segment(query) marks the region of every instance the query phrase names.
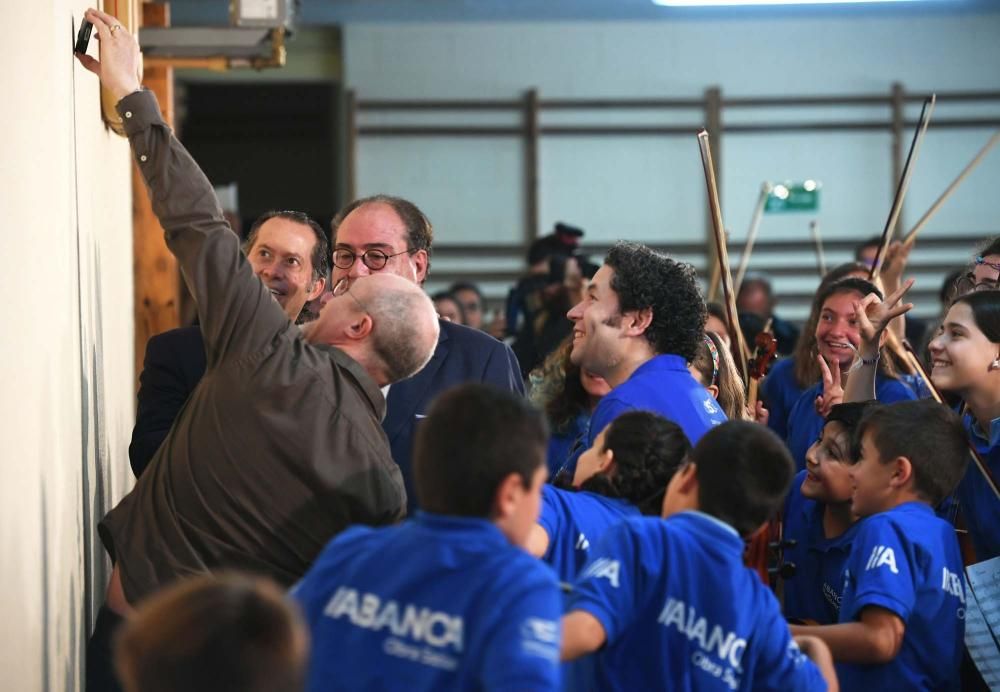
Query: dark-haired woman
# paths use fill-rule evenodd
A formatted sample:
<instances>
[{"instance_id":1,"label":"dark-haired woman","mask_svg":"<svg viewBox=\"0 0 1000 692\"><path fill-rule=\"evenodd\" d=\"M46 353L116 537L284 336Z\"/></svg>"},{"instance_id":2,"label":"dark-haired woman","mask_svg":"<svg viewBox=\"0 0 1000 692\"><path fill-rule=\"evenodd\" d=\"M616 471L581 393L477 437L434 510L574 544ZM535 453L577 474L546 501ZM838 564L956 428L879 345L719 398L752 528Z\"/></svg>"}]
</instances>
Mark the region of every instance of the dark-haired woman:
<instances>
[{"instance_id":1,"label":"dark-haired woman","mask_svg":"<svg viewBox=\"0 0 1000 692\"><path fill-rule=\"evenodd\" d=\"M816 357L816 342L815 333L821 306L814 300L810 313L797 342L793 355L775 363L761 385L761 394L769 413L768 426L783 439L787 437L787 422L793 406L805 390L820 381L821 373ZM850 262L838 266L828 272L818 288L818 293L823 291L825 287L837 281L850 277L863 278L868 275L868 267L858 262Z\"/></svg>"},{"instance_id":2,"label":"dark-haired woman","mask_svg":"<svg viewBox=\"0 0 1000 692\"><path fill-rule=\"evenodd\" d=\"M818 293L815 303L819 308L814 334L817 355L812 356L819 366L823 362L844 381L852 365L861 340L860 328L855 313L855 306L870 294L875 294L880 301L883 295L874 285L864 279L848 278L823 286ZM786 442L800 472L805 466L805 455L810 445L819 438L823 425L823 415L816 407L822 405L823 385L822 380L804 391L792 407L788 417ZM876 398L881 404L917 398L914 392L896 377L891 360L882 348L877 365L877 374L875 384Z\"/></svg>"},{"instance_id":3,"label":"dark-haired woman","mask_svg":"<svg viewBox=\"0 0 1000 692\"><path fill-rule=\"evenodd\" d=\"M666 486L690 450L689 442L681 427L657 414L645 411L631 411L618 416L597 437L593 445L580 456L571 481L556 480L562 487L547 485L543 488L541 513L529 539L528 550L550 564L563 582L570 582L587 560L589 549L609 527L628 516L646 515L659 516Z\"/></svg>"}]
</instances>

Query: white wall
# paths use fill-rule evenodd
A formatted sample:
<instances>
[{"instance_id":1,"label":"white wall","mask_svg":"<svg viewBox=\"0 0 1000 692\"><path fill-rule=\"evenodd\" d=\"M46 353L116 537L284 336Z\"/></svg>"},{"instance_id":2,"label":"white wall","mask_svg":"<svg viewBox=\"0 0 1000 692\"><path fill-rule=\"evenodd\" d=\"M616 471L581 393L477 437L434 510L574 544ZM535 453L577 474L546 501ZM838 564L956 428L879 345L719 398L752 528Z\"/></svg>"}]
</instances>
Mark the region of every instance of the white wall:
<instances>
[{"instance_id":1,"label":"white wall","mask_svg":"<svg viewBox=\"0 0 1000 692\"><path fill-rule=\"evenodd\" d=\"M72 59L73 26L88 5L84 0L51 0L43 3L8 3L5 8L7 64L0 74L0 129L4 136L0 181L0 206L4 211L4 229L0 236L6 298L0 302L0 440L0 641L0 690L78 690L92 593L104 591L104 559L94 531L97 518L127 487L127 444L133 417L133 342L130 166L126 141L106 131L101 123L96 79Z\"/></svg>"},{"instance_id":2,"label":"white wall","mask_svg":"<svg viewBox=\"0 0 1000 692\"><path fill-rule=\"evenodd\" d=\"M1000 11L975 15L894 18L880 17L657 22L350 24L344 32L346 82L363 98L516 98L535 86L542 97L701 97L706 88L717 84L728 96L886 94L895 80L911 91L1000 90ZM625 238L655 242L702 241L705 227L704 183L694 130L704 122L700 110L633 114L543 112L543 123L662 123L692 125L690 137L542 137L540 149L540 227L544 233L558 219L584 226L592 243ZM358 147L358 194L386 191L411 197L429 211L440 243L517 243L522 239L521 146L519 139L361 138ZM744 239L761 181L818 179L823 185L819 218L825 238L859 238L882 232L893 193L889 132L806 133L724 135L721 154L723 213L735 241ZM913 223L990 136L988 129L936 130L932 123L910 189L903 222ZM1000 153L993 153L925 229L926 235L997 232L1000 198L993 192L1000 177ZM727 121L889 119L887 106L726 112ZM795 214L765 216L761 238L805 238L810 217ZM939 104L938 118L966 115L1000 118L1000 101L983 108ZM515 124L518 116L486 113L461 122ZM361 124L402 123L399 115L367 114ZM457 116L417 114L405 122L456 122ZM920 104L913 104L907 115L916 120Z\"/></svg>"}]
</instances>

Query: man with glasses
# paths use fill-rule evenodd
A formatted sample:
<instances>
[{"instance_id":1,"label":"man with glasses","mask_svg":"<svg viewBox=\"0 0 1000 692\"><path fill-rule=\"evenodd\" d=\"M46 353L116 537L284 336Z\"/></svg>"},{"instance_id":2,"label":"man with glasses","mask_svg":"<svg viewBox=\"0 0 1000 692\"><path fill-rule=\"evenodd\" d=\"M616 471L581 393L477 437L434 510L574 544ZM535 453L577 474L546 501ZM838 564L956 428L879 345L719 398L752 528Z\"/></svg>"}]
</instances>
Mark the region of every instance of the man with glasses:
<instances>
[{"instance_id":1,"label":"man with glasses","mask_svg":"<svg viewBox=\"0 0 1000 692\"><path fill-rule=\"evenodd\" d=\"M299 322L307 302L315 299L324 291L329 273L329 242L323 229L305 213L294 211L269 211L257 219L250 228L243 249L252 268L290 320ZM151 337L147 343L137 399L136 419L129 448L130 463L136 477L140 476L167 435L181 409L205 373L206 359L201 328L197 325L171 330Z\"/></svg>"},{"instance_id":2,"label":"man with glasses","mask_svg":"<svg viewBox=\"0 0 1000 692\"><path fill-rule=\"evenodd\" d=\"M483 382L523 394L524 389L516 357L504 343L480 331L442 320L437 346L429 364L415 376L391 386L387 395L387 413L382 425L390 441L393 457L403 473L410 510L416 508L411 466L413 438L418 421L424 418L432 400L444 390L464 382ZM362 277L382 273L395 274L421 286L428 274L433 236L432 224L418 207L405 199L386 195L377 195L357 200L341 210L331 222L331 235L334 243L332 279L335 285L343 279L352 282Z\"/></svg>"}]
</instances>

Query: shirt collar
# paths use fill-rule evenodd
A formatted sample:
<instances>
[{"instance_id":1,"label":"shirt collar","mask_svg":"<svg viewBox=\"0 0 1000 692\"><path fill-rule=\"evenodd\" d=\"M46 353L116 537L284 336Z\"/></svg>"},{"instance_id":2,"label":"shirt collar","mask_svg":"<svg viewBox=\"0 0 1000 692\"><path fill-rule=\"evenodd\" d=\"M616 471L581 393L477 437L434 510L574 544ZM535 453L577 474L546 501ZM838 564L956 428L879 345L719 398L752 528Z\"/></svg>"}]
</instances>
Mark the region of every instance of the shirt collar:
<instances>
[{"instance_id":1,"label":"shirt collar","mask_svg":"<svg viewBox=\"0 0 1000 692\"><path fill-rule=\"evenodd\" d=\"M709 514L696 510L685 510L674 515L678 517L686 517L701 522L706 522L714 526L718 529L729 534L738 541L742 541L738 532L729 524Z\"/></svg>"},{"instance_id":2,"label":"shirt collar","mask_svg":"<svg viewBox=\"0 0 1000 692\"><path fill-rule=\"evenodd\" d=\"M685 373L689 373L686 360L681 356L673 354L660 354L652 358L641 365L634 371L632 377L634 377L641 372L653 370L668 370L681 371Z\"/></svg>"},{"instance_id":3,"label":"shirt collar","mask_svg":"<svg viewBox=\"0 0 1000 692\"><path fill-rule=\"evenodd\" d=\"M445 532L456 535L463 534L476 537L479 542L487 541L493 543L511 545L506 537L494 523L485 518L448 515L415 510L413 520L417 525L434 532Z\"/></svg>"},{"instance_id":4,"label":"shirt collar","mask_svg":"<svg viewBox=\"0 0 1000 692\"><path fill-rule=\"evenodd\" d=\"M970 428L972 435L981 441L987 442L991 448L996 446L1000 440L1000 417L992 419L990 423L989 430L989 434L988 439L981 429L980 424L973 419Z\"/></svg>"}]
</instances>

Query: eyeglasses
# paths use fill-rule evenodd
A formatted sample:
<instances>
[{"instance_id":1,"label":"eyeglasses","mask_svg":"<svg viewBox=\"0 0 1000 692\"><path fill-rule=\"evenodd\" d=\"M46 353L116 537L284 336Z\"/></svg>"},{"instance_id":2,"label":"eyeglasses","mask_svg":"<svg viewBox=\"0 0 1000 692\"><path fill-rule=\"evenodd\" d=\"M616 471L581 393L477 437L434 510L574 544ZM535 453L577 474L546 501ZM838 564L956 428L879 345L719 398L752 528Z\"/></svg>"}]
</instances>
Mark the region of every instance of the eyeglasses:
<instances>
[{"instance_id":1,"label":"eyeglasses","mask_svg":"<svg viewBox=\"0 0 1000 692\"><path fill-rule=\"evenodd\" d=\"M373 270L380 270L385 267L389 259L404 254L412 254L417 249L407 249L401 252L389 254L377 249L370 249L359 255L350 250L343 248L334 249L333 256L333 262L336 267L342 269L350 269L359 257L364 265Z\"/></svg>"},{"instance_id":2,"label":"eyeglasses","mask_svg":"<svg viewBox=\"0 0 1000 692\"><path fill-rule=\"evenodd\" d=\"M712 378L709 386L716 384L718 379L719 367L719 359L720 361L719 353L711 337L705 334L703 338L710 352L713 366Z\"/></svg>"},{"instance_id":3,"label":"eyeglasses","mask_svg":"<svg viewBox=\"0 0 1000 692\"><path fill-rule=\"evenodd\" d=\"M343 277L335 284L331 292L334 297L339 297L346 294L351 297L363 312L367 313L369 312L365 306L354 294L350 292L350 282L348 277Z\"/></svg>"}]
</instances>

